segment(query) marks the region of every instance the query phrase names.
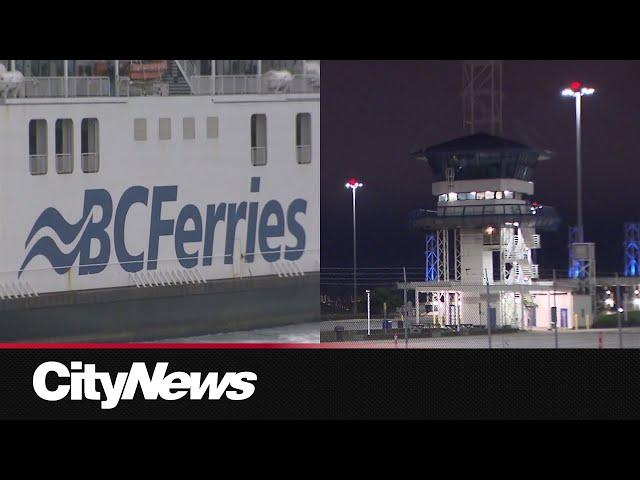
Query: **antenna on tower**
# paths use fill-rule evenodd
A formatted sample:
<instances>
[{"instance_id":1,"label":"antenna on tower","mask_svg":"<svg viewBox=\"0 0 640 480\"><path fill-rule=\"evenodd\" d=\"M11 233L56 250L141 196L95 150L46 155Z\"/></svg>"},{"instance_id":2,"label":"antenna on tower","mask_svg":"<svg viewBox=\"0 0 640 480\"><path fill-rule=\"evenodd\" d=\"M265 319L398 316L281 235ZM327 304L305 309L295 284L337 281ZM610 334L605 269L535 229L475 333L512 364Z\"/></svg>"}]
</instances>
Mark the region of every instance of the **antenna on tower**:
<instances>
[{"instance_id":1,"label":"antenna on tower","mask_svg":"<svg viewBox=\"0 0 640 480\"><path fill-rule=\"evenodd\" d=\"M494 135L502 135L502 105L503 101L502 84L502 62L498 60L465 60L462 65L463 73L463 88L462 92L463 108L463 127L466 133L473 134L481 131L485 131Z\"/></svg>"}]
</instances>

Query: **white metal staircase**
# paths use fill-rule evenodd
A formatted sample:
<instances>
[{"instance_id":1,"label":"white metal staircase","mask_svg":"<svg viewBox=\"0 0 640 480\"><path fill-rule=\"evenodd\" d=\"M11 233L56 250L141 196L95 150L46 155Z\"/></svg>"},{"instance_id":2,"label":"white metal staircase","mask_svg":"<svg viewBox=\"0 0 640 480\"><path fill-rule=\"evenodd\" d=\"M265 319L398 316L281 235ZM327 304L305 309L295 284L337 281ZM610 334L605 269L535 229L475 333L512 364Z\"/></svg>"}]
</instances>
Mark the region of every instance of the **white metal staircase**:
<instances>
[{"instance_id":1,"label":"white metal staircase","mask_svg":"<svg viewBox=\"0 0 640 480\"><path fill-rule=\"evenodd\" d=\"M169 60L167 70L163 77L163 79L168 85L170 95L192 95L192 90L188 79L191 76L185 70L185 68L192 69L193 67L189 64L180 62L190 62L192 61L176 60Z\"/></svg>"}]
</instances>

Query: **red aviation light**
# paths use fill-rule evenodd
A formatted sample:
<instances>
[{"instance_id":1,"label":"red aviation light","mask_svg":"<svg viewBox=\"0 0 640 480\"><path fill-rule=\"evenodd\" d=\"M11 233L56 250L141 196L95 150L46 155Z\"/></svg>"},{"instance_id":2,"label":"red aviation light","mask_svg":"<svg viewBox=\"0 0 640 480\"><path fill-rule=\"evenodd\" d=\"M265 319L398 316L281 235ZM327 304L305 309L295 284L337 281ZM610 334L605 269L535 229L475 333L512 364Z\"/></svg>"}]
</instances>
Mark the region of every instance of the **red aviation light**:
<instances>
[{"instance_id":1,"label":"red aviation light","mask_svg":"<svg viewBox=\"0 0 640 480\"><path fill-rule=\"evenodd\" d=\"M346 188L350 188L354 190L354 193L357 188L363 187L363 184L358 181L357 179L352 177L353 178L348 179L347 183L345 185Z\"/></svg>"},{"instance_id":2,"label":"red aviation light","mask_svg":"<svg viewBox=\"0 0 640 480\"><path fill-rule=\"evenodd\" d=\"M572 82L570 85L571 90L575 92L579 92L583 85L581 82L575 81L576 82Z\"/></svg>"}]
</instances>

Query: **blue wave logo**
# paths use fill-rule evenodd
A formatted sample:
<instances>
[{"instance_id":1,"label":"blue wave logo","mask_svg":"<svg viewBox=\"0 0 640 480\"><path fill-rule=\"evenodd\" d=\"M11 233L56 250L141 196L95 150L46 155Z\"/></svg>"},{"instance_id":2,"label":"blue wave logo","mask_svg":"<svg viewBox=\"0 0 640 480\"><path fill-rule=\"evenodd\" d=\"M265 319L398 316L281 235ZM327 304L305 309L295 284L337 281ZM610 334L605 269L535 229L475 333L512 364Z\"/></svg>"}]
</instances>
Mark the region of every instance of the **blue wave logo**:
<instances>
[{"instance_id":1,"label":"blue wave logo","mask_svg":"<svg viewBox=\"0 0 640 480\"><path fill-rule=\"evenodd\" d=\"M36 220L25 242L25 250L33 240L38 237L29 250L19 270L18 277L19 279L29 263L36 257L41 256L45 257L58 274L64 274L68 272L80 255L81 273L92 273L85 267L90 261L97 262L107 260L109 253L108 236L106 246L103 238L96 237L95 230L92 226L105 226L110 222L112 209L111 198L106 190L87 190L85 194L83 215L77 223L69 223L58 210L52 207L45 209ZM101 242L100 254L94 258L89 258L90 250L90 243L92 238L96 238ZM94 206L102 206L102 218L98 223L94 222Z\"/></svg>"},{"instance_id":2,"label":"blue wave logo","mask_svg":"<svg viewBox=\"0 0 640 480\"><path fill-rule=\"evenodd\" d=\"M79 255L82 242L77 240L81 231L86 231L86 225L89 215L83 217L75 224L68 223L56 208L49 207L37 219L25 243L25 249L37 233L46 228L51 229L59 241L66 246L75 245L66 253L61 250L52 236L46 235L41 236L33 245L27 254L20 268L18 278L22 274L26 266L30 263L32 259L40 255L44 256L50 263L57 273L62 274L67 273Z\"/></svg>"}]
</instances>

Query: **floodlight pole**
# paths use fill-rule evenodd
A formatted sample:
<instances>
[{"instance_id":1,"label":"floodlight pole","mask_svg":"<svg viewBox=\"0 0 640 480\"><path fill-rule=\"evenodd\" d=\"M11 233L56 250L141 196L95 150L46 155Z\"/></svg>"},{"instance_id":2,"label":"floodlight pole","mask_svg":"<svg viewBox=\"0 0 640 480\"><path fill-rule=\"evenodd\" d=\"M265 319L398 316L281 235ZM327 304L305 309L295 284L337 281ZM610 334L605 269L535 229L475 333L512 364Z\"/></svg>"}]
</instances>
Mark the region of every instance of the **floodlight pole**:
<instances>
[{"instance_id":1,"label":"floodlight pole","mask_svg":"<svg viewBox=\"0 0 640 480\"><path fill-rule=\"evenodd\" d=\"M577 166L576 164L577 186L577 217L579 242L584 242L582 194L582 187L581 146L581 94L574 95L575 100L576 122L576 158Z\"/></svg>"},{"instance_id":2,"label":"floodlight pole","mask_svg":"<svg viewBox=\"0 0 640 480\"><path fill-rule=\"evenodd\" d=\"M353 309L354 319L357 315L357 280L356 275L357 261L356 238L356 188L352 188L353 220Z\"/></svg>"},{"instance_id":3,"label":"floodlight pole","mask_svg":"<svg viewBox=\"0 0 640 480\"><path fill-rule=\"evenodd\" d=\"M581 82L572 82L570 86L562 91L562 96L569 97L573 97L575 100L576 124L576 166L577 188L577 213L578 243L584 242L583 212L582 197L582 183L581 146L581 97L584 95L593 95L595 89L584 86Z\"/></svg>"},{"instance_id":4,"label":"floodlight pole","mask_svg":"<svg viewBox=\"0 0 640 480\"><path fill-rule=\"evenodd\" d=\"M350 188L352 192L353 220L353 311L354 319L357 314L357 280L356 275L357 261L356 238L356 190L364 185L354 178L350 178L345 185L346 188Z\"/></svg>"},{"instance_id":5,"label":"floodlight pole","mask_svg":"<svg viewBox=\"0 0 640 480\"><path fill-rule=\"evenodd\" d=\"M367 335L370 335L370 319L371 321L370 312L370 290L366 290L367 298Z\"/></svg>"}]
</instances>

